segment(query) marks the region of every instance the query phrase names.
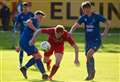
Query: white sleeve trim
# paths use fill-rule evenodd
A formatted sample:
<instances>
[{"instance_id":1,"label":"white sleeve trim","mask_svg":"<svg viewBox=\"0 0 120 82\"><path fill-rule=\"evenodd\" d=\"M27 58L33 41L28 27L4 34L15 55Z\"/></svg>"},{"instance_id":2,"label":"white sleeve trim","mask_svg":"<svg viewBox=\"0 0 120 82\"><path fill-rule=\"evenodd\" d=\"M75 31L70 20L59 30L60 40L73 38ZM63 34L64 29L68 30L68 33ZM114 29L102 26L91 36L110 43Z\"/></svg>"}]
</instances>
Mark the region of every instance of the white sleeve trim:
<instances>
[{"instance_id":1,"label":"white sleeve trim","mask_svg":"<svg viewBox=\"0 0 120 82\"><path fill-rule=\"evenodd\" d=\"M27 23L31 21L32 23L31 19L29 19L25 22Z\"/></svg>"}]
</instances>

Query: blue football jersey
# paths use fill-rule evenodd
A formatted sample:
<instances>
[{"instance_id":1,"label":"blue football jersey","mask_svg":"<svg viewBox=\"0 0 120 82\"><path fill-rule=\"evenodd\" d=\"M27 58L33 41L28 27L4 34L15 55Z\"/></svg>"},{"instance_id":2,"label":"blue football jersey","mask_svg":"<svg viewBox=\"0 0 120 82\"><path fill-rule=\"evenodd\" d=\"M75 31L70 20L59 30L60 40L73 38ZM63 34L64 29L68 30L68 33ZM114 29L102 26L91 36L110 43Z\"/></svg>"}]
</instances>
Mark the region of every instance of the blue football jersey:
<instances>
[{"instance_id":1,"label":"blue football jersey","mask_svg":"<svg viewBox=\"0 0 120 82\"><path fill-rule=\"evenodd\" d=\"M24 30L22 34L21 39L23 42L27 42L32 38L34 31L27 26L26 27L25 25ZM27 20L32 20L33 25L36 29L40 28L40 24L37 20L37 19L33 17L33 18Z\"/></svg>"},{"instance_id":2,"label":"blue football jersey","mask_svg":"<svg viewBox=\"0 0 120 82\"><path fill-rule=\"evenodd\" d=\"M86 42L88 42L96 40L101 40L100 28L99 23L101 22L105 22L105 20L106 20L104 16L94 13L93 12L91 16L84 15L79 17L79 19L77 21L78 24L84 23L85 27L85 38Z\"/></svg>"},{"instance_id":3,"label":"blue football jersey","mask_svg":"<svg viewBox=\"0 0 120 82\"><path fill-rule=\"evenodd\" d=\"M20 23L18 24L20 24L19 30L20 28L20 33L22 33L24 29L24 28L26 25L26 21L30 18L34 16L35 15L31 12L26 13L28 14L22 13L18 14L18 16L16 18L16 24Z\"/></svg>"}]
</instances>

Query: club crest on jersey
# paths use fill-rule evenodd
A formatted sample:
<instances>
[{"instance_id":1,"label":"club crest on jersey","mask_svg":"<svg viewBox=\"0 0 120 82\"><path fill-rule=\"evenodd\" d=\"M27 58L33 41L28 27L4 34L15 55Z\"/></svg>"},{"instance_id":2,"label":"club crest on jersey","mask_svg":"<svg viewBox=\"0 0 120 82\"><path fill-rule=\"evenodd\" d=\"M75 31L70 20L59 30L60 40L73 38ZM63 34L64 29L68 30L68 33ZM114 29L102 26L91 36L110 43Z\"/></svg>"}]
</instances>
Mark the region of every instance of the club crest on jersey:
<instances>
[{"instance_id":1,"label":"club crest on jersey","mask_svg":"<svg viewBox=\"0 0 120 82\"><path fill-rule=\"evenodd\" d=\"M87 22L87 18L85 18L85 22Z\"/></svg>"}]
</instances>

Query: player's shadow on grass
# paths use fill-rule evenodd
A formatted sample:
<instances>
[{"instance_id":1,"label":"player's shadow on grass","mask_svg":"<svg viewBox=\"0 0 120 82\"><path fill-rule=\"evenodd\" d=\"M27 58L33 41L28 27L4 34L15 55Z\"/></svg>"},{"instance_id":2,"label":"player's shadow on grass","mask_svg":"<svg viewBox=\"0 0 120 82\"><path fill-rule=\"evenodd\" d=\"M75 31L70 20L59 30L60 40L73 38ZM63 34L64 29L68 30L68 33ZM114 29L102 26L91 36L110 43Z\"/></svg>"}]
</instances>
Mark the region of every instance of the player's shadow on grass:
<instances>
[{"instance_id":1,"label":"player's shadow on grass","mask_svg":"<svg viewBox=\"0 0 120 82\"><path fill-rule=\"evenodd\" d=\"M93 81L89 81L92 82L97 82L99 81L91 80Z\"/></svg>"},{"instance_id":2,"label":"player's shadow on grass","mask_svg":"<svg viewBox=\"0 0 120 82\"><path fill-rule=\"evenodd\" d=\"M53 80L49 80L51 81L47 80L42 80L35 79L31 80L28 81L32 82L63 82L65 81Z\"/></svg>"},{"instance_id":3,"label":"player's shadow on grass","mask_svg":"<svg viewBox=\"0 0 120 82\"><path fill-rule=\"evenodd\" d=\"M120 53L120 51L109 50L105 52L114 53Z\"/></svg>"}]
</instances>

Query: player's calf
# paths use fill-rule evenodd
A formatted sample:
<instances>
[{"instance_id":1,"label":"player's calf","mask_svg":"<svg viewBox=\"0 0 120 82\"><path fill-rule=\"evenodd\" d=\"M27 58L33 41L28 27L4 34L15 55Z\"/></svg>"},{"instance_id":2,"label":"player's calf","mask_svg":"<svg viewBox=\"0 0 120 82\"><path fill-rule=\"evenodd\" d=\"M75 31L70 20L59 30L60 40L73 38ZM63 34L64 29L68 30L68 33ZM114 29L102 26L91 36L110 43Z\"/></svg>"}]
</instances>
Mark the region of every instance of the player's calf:
<instances>
[{"instance_id":1,"label":"player's calf","mask_svg":"<svg viewBox=\"0 0 120 82\"><path fill-rule=\"evenodd\" d=\"M20 50L19 53L19 68L23 67L22 66L23 60L23 50Z\"/></svg>"},{"instance_id":2,"label":"player's calf","mask_svg":"<svg viewBox=\"0 0 120 82\"><path fill-rule=\"evenodd\" d=\"M95 51L93 50L95 49L90 48L92 49L89 49L88 53L87 51L87 61L91 60L89 59L92 58Z\"/></svg>"},{"instance_id":3,"label":"player's calf","mask_svg":"<svg viewBox=\"0 0 120 82\"><path fill-rule=\"evenodd\" d=\"M51 72L49 76L49 78L52 78L57 71L60 65L63 55L64 54L59 53L55 53L56 61L55 65L53 65Z\"/></svg>"},{"instance_id":4,"label":"player's calf","mask_svg":"<svg viewBox=\"0 0 120 82\"><path fill-rule=\"evenodd\" d=\"M42 79L45 80L49 79L48 78L48 75L47 75L43 64L41 60L42 59L35 59L35 62L37 66L39 71L40 71L42 75Z\"/></svg>"},{"instance_id":5,"label":"player's calf","mask_svg":"<svg viewBox=\"0 0 120 82\"><path fill-rule=\"evenodd\" d=\"M47 61L49 62L46 62L48 72L49 70L50 72L51 67L50 63L51 65L51 60Z\"/></svg>"},{"instance_id":6,"label":"player's calf","mask_svg":"<svg viewBox=\"0 0 120 82\"><path fill-rule=\"evenodd\" d=\"M51 68L51 59L50 59L46 57L44 59L44 63L46 63L47 69L49 72Z\"/></svg>"},{"instance_id":7,"label":"player's calf","mask_svg":"<svg viewBox=\"0 0 120 82\"><path fill-rule=\"evenodd\" d=\"M51 59L50 61L46 63L47 67L47 70L50 71L51 67L50 63L51 65Z\"/></svg>"},{"instance_id":8,"label":"player's calf","mask_svg":"<svg viewBox=\"0 0 120 82\"><path fill-rule=\"evenodd\" d=\"M51 79L52 81L52 78L57 71L59 67L60 66L53 65L51 72L49 76L49 81Z\"/></svg>"},{"instance_id":9,"label":"player's calf","mask_svg":"<svg viewBox=\"0 0 120 82\"><path fill-rule=\"evenodd\" d=\"M40 53L38 52L39 53L34 53L33 56L35 60L35 64L37 65L38 69L41 73L42 75L42 79L46 80L48 77L47 78L48 75L46 73L43 63L42 64Z\"/></svg>"}]
</instances>

